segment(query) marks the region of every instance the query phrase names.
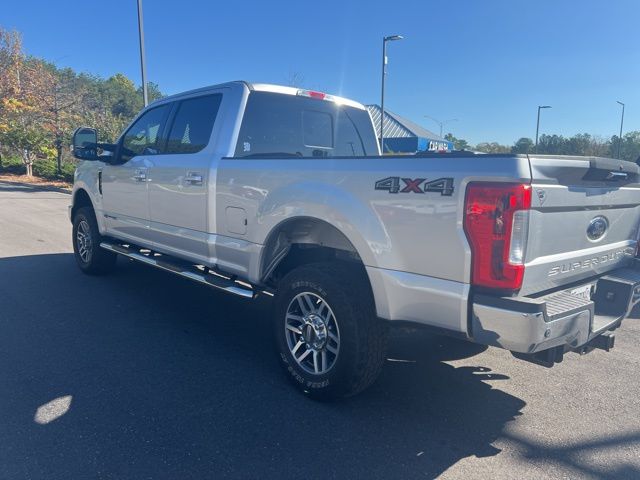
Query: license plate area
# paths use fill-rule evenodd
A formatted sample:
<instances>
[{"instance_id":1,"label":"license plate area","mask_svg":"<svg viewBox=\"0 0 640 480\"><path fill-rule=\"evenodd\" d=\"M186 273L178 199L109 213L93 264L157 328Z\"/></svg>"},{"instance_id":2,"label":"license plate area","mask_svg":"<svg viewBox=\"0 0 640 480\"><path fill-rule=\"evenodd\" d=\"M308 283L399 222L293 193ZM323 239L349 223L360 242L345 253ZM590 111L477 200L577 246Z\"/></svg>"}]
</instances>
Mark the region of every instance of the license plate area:
<instances>
[{"instance_id":1,"label":"license plate area","mask_svg":"<svg viewBox=\"0 0 640 480\"><path fill-rule=\"evenodd\" d=\"M587 301L591 300L594 285L590 284L586 285L572 289L570 292L571 295L576 297Z\"/></svg>"}]
</instances>

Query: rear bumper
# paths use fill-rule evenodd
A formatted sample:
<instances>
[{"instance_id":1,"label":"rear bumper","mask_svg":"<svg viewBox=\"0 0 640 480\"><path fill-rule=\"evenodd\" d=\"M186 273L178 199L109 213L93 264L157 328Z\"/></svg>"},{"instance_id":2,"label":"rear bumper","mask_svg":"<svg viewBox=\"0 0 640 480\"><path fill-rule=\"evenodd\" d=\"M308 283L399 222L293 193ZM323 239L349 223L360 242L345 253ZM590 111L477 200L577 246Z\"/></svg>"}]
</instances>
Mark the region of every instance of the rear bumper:
<instances>
[{"instance_id":1,"label":"rear bumper","mask_svg":"<svg viewBox=\"0 0 640 480\"><path fill-rule=\"evenodd\" d=\"M586 282L582 286L591 285L591 298L576 297L575 291L580 288L575 286L569 289L536 298L526 297L508 298L477 294L473 296L471 317L470 334L475 342L499 347L520 353L532 354L555 348L566 350L578 350L602 334L618 327L623 320L640 300L640 260L635 258L631 266L615 270L602 277Z\"/></svg>"}]
</instances>

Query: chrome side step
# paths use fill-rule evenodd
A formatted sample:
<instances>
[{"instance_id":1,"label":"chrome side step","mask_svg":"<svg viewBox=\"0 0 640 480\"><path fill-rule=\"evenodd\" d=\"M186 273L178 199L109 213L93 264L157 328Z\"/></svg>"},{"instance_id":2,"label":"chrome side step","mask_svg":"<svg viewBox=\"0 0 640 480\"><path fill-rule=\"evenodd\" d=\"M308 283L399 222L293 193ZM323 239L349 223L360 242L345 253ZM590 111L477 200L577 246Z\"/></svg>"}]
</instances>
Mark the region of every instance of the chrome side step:
<instances>
[{"instance_id":1,"label":"chrome side step","mask_svg":"<svg viewBox=\"0 0 640 480\"><path fill-rule=\"evenodd\" d=\"M249 284L213 272L201 266L192 265L188 263L170 257L166 255L158 254L150 250L131 245L114 244L106 242L101 242L100 247L131 259L175 274L226 292L246 298L254 298L257 294Z\"/></svg>"}]
</instances>

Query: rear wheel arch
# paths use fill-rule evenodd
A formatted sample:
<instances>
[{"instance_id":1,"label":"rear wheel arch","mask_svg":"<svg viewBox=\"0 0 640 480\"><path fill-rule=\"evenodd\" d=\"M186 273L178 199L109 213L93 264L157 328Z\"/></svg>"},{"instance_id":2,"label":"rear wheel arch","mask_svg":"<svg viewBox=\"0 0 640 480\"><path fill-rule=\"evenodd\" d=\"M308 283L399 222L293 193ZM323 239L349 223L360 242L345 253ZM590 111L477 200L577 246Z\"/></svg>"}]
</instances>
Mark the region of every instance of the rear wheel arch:
<instances>
[{"instance_id":1,"label":"rear wheel arch","mask_svg":"<svg viewBox=\"0 0 640 480\"><path fill-rule=\"evenodd\" d=\"M351 262L364 269L364 263L357 249L345 234L336 227L325 221L314 217L305 216L285 220L272 229L266 240L260 262L260 278L263 283L275 283L292 269L303 264L332 261L338 261Z\"/></svg>"}]
</instances>

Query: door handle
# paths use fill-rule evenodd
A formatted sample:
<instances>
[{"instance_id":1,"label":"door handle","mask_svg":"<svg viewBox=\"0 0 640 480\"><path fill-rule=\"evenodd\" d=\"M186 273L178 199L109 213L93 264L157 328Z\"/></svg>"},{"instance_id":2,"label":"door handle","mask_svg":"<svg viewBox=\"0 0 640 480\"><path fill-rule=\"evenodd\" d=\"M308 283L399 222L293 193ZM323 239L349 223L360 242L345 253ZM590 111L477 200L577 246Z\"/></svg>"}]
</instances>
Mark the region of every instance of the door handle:
<instances>
[{"instance_id":1,"label":"door handle","mask_svg":"<svg viewBox=\"0 0 640 480\"><path fill-rule=\"evenodd\" d=\"M192 172L188 172L184 179L185 183L187 183L193 185L202 185L203 183L203 176L200 174Z\"/></svg>"},{"instance_id":2,"label":"door handle","mask_svg":"<svg viewBox=\"0 0 640 480\"><path fill-rule=\"evenodd\" d=\"M137 171L136 169L134 176L131 178L137 182L145 182L147 179L146 170L142 169L138 169Z\"/></svg>"},{"instance_id":3,"label":"door handle","mask_svg":"<svg viewBox=\"0 0 640 480\"><path fill-rule=\"evenodd\" d=\"M628 175L627 173L623 172L618 172L610 171L605 179L610 180L620 180L627 179Z\"/></svg>"}]
</instances>

